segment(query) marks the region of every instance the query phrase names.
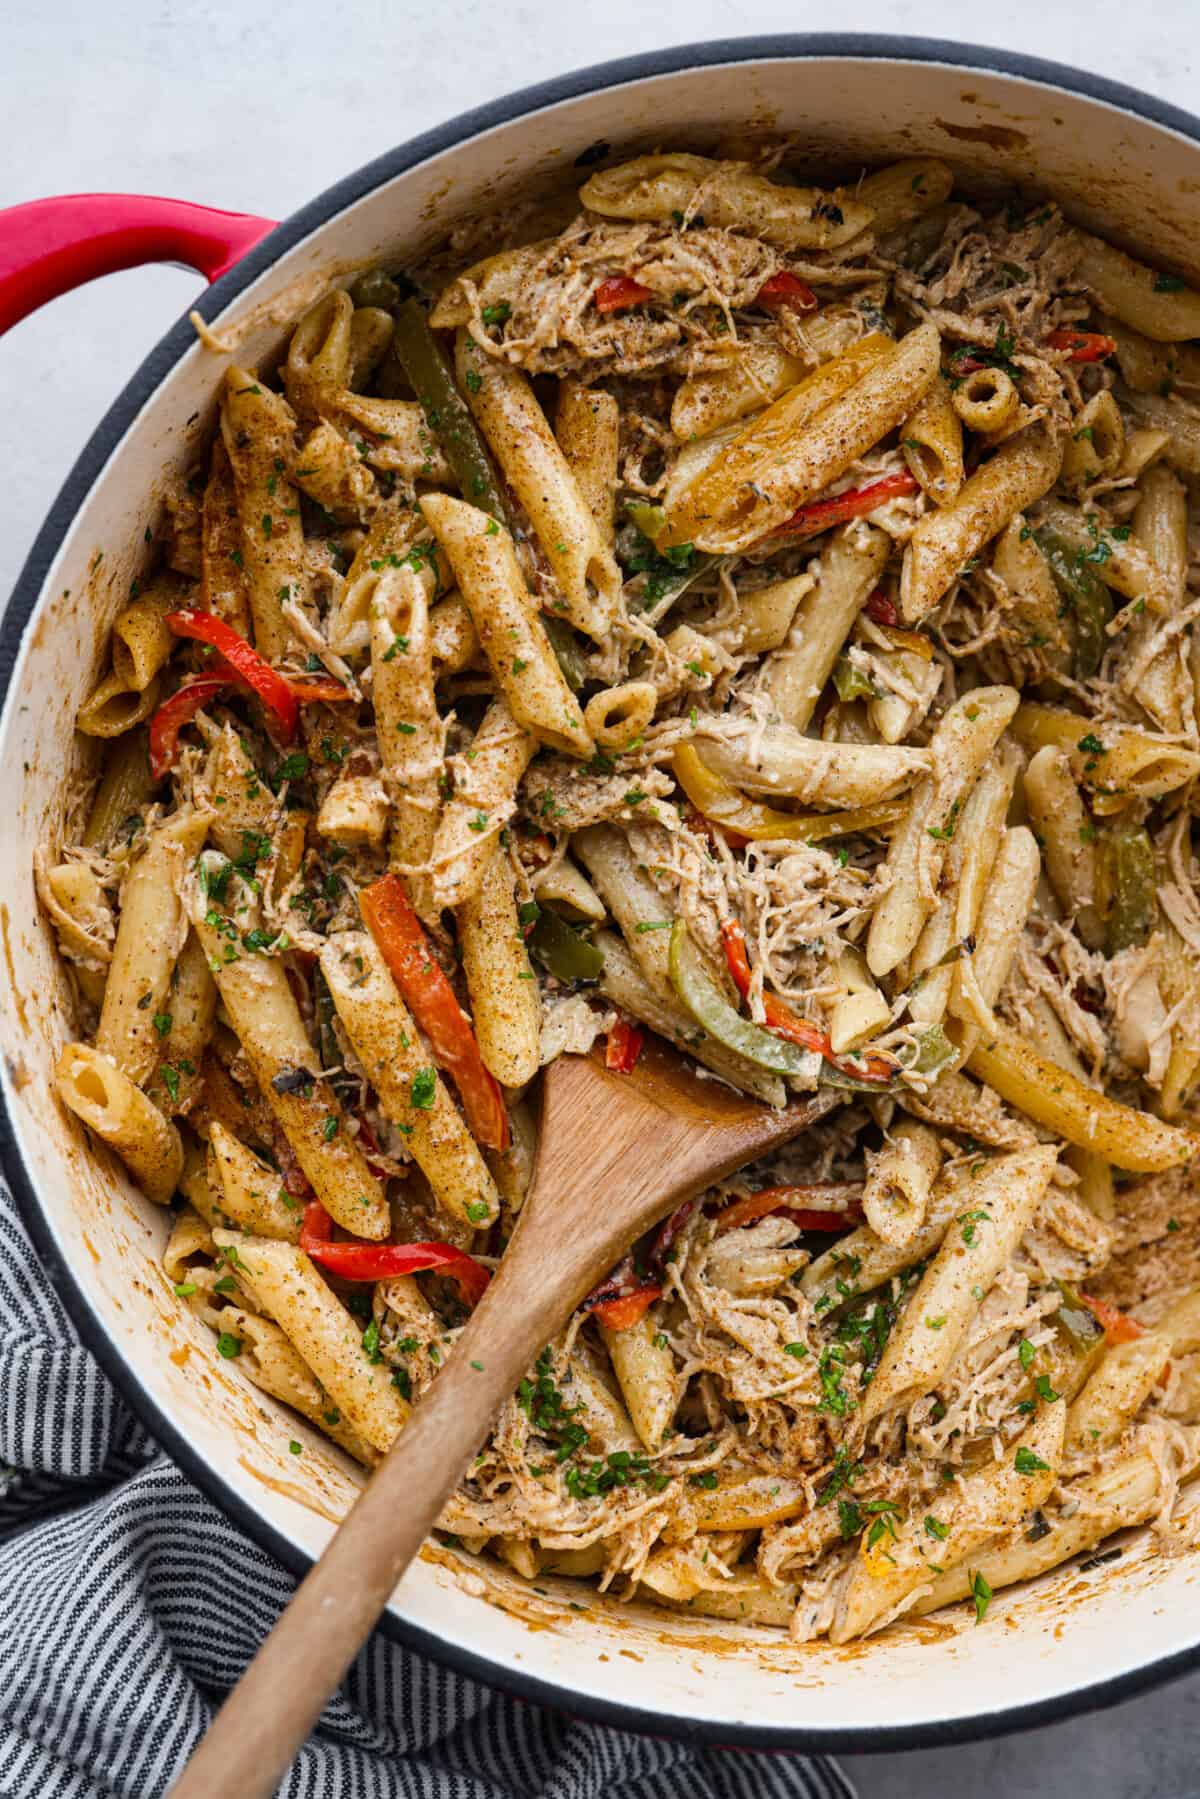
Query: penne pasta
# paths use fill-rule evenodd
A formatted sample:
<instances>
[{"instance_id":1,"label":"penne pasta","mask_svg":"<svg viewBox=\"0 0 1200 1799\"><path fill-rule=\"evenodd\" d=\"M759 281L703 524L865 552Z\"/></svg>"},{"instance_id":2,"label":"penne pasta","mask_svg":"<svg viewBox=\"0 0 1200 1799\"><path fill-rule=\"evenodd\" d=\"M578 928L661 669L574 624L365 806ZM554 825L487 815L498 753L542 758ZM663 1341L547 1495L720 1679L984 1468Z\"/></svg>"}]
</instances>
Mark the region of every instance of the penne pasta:
<instances>
[{"instance_id":1,"label":"penne pasta","mask_svg":"<svg viewBox=\"0 0 1200 1799\"><path fill-rule=\"evenodd\" d=\"M541 1003L518 920L511 865L504 851L494 845L477 893L460 903L457 913L459 943L480 1052L485 1066L502 1085L515 1088L525 1085L538 1072Z\"/></svg>"},{"instance_id":2,"label":"penne pasta","mask_svg":"<svg viewBox=\"0 0 1200 1799\"><path fill-rule=\"evenodd\" d=\"M161 1032L154 1020L165 1016L171 974L186 938L187 925L178 890L183 873L199 851L207 833L207 822L201 814L184 812L155 830L125 882L120 922L109 968L96 1040L97 1048L137 1084L145 1081L155 1066Z\"/></svg>"},{"instance_id":3,"label":"penne pasta","mask_svg":"<svg viewBox=\"0 0 1200 1799\"><path fill-rule=\"evenodd\" d=\"M374 1450L384 1454L407 1419L408 1407L381 1363L370 1361L363 1345L363 1331L351 1314L329 1288L306 1254L298 1246L274 1240L249 1237L217 1228L213 1237L219 1249L233 1252L238 1277L282 1330L351 1429Z\"/></svg>"},{"instance_id":4,"label":"penne pasta","mask_svg":"<svg viewBox=\"0 0 1200 1799\"><path fill-rule=\"evenodd\" d=\"M1015 689L999 686L976 689L956 702L944 713L929 747L933 770L914 787L910 816L891 838L885 867L888 885L872 917L866 952L868 967L877 978L889 972L914 949L934 902L947 849L957 833L959 815L973 785L1017 709L1019 697Z\"/></svg>"},{"instance_id":5,"label":"penne pasta","mask_svg":"<svg viewBox=\"0 0 1200 1799\"><path fill-rule=\"evenodd\" d=\"M877 1238L895 1249L910 1243L923 1224L943 1158L937 1134L924 1124L905 1118L896 1124L880 1152L869 1160L862 1202L868 1224Z\"/></svg>"},{"instance_id":6,"label":"penne pasta","mask_svg":"<svg viewBox=\"0 0 1200 1799\"><path fill-rule=\"evenodd\" d=\"M1103 937L1102 924L1096 911L1096 872L1095 831L1084 808L1067 756L1063 750L1047 743L1033 755L1023 775L1023 789L1031 823L1040 840L1047 876L1065 915L1072 920L1086 943L1097 948Z\"/></svg>"},{"instance_id":7,"label":"penne pasta","mask_svg":"<svg viewBox=\"0 0 1200 1799\"><path fill-rule=\"evenodd\" d=\"M652 1452L661 1447L665 1433L673 1418L677 1404L674 1358L661 1334L657 1312L653 1308L634 1324L621 1330L603 1330L602 1334L629 1413L642 1444Z\"/></svg>"},{"instance_id":8,"label":"penne pasta","mask_svg":"<svg viewBox=\"0 0 1200 1799\"><path fill-rule=\"evenodd\" d=\"M288 647L292 634L282 610L285 599L303 608L309 597L309 577L306 569L298 495L285 473L291 463L296 421L285 399L272 393L248 371L233 364L226 370L221 405L221 431L232 472L240 529L240 551L255 645L266 660L277 660Z\"/></svg>"},{"instance_id":9,"label":"penne pasta","mask_svg":"<svg viewBox=\"0 0 1200 1799\"><path fill-rule=\"evenodd\" d=\"M590 755L593 746L576 703L526 591L509 534L481 510L443 495L428 495L421 501L422 511L446 553L472 617L495 680L520 726L551 747L579 756Z\"/></svg>"},{"instance_id":10,"label":"penne pasta","mask_svg":"<svg viewBox=\"0 0 1200 1799\"><path fill-rule=\"evenodd\" d=\"M104 1142L114 1149L148 1198L160 1204L169 1204L182 1172L183 1154L178 1132L139 1088L100 1051L75 1042L63 1048L55 1068L55 1083L61 1100Z\"/></svg>"},{"instance_id":11,"label":"penne pasta","mask_svg":"<svg viewBox=\"0 0 1200 1799\"><path fill-rule=\"evenodd\" d=\"M831 248L846 242L871 221L870 208L848 200L834 207L817 189L780 186L740 164L678 153L642 156L591 176L580 189L580 201L589 209L607 217L636 220L664 220L702 210L705 220L715 226L747 225L766 241L787 248Z\"/></svg>"},{"instance_id":12,"label":"penne pasta","mask_svg":"<svg viewBox=\"0 0 1200 1799\"><path fill-rule=\"evenodd\" d=\"M213 864L201 861L201 877L191 882L186 898L192 924L205 951L223 1003L257 1083L319 1199L336 1222L355 1235L379 1240L388 1236L389 1216L383 1191L349 1132L337 1097L324 1080L278 954L270 954L270 940L260 948L248 945L264 935L250 897L239 893L215 906L208 876Z\"/></svg>"},{"instance_id":13,"label":"penne pasta","mask_svg":"<svg viewBox=\"0 0 1200 1799\"><path fill-rule=\"evenodd\" d=\"M717 772L752 793L796 799L830 809L873 806L909 789L930 763L927 751L872 744L827 743L803 736L789 724L769 725L751 739L703 734L704 760Z\"/></svg>"},{"instance_id":14,"label":"penne pasta","mask_svg":"<svg viewBox=\"0 0 1200 1799\"><path fill-rule=\"evenodd\" d=\"M973 1049L968 1064L969 1070L1007 1101L1075 1146L1099 1154L1115 1166L1137 1172L1155 1172L1185 1164L1200 1151L1200 1139L1190 1132L1123 1105L1082 1084L1068 1072L1034 1052L1017 1033L1003 1026Z\"/></svg>"},{"instance_id":15,"label":"penne pasta","mask_svg":"<svg viewBox=\"0 0 1200 1799\"><path fill-rule=\"evenodd\" d=\"M457 770L455 790L442 809L430 853L433 904L438 908L460 906L479 892L488 863L514 809L516 789L536 748L533 738L517 724L506 702L496 699L485 714L468 754Z\"/></svg>"},{"instance_id":16,"label":"penne pasta","mask_svg":"<svg viewBox=\"0 0 1200 1799\"><path fill-rule=\"evenodd\" d=\"M1049 1183L1058 1156L1056 1147L1041 1147L994 1159L958 1188L959 1211L890 1336L860 1410L864 1425L936 1388L950 1366L986 1292L1015 1249Z\"/></svg>"},{"instance_id":17,"label":"penne pasta","mask_svg":"<svg viewBox=\"0 0 1200 1799\"><path fill-rule=\"evenodd\" d=\"M1100 238L1077 229L1070 235L1078 253L1072 278L1092 292L1103 308L1121 322L1157 342L1178 342L1200 336L1200 296L1183 282L1164 277L1150 267L1130 257Z\"/></svg>"},{"instance_id":18,"label":"penne pasta","mask_svg":"<svg viewBox=\"0 0 1200 1799\"><path fill-rule=\"evenodd\" d=\"M1020 398L1012 378L1003 370L991 366L968 373L951 394L952 405L963 425L977 434L994 437L1005 433L1016 421L1020 412Z\"/></svg>"},{"instance_id":19,"label":"penne pasta","mask_svg":"<svg viewBox=\"0 0 1200 1799\"><path fill-rule=\"evenodd\" d=\"M303 1207L282 1186L279 1175L214 1119L209 1131L209 1192L215 1195L223 1220L253 1235L295 1243L299 1241Z\"/></svg>"},{"instance_id":20,"label":"penne pasta","mask_svg":"<svg viewBox=\"0 0 1200 1799\"><path fill-rule=\"evenodd\" d=\"M384 779L390 811L389 862L401 875L414 907L422 917L432 921L436 911L433 877L425 871L433 852L441 809L439 785L445 738L434 689L433 631L426 579L407 566L381 575L370 605L370 634L372 692Z\"/></svg>"},{"instance_id":21,"label":"penne pasta","mask_svg":"<svg viewBox=\"0 0 1200 1799\"><path fill-rule=\"evenodd\" d=\"M802 731L808 726L818 701L860 611L877 584L889 552L889 541L882 531L848 524L834 532L823 549L817 582L800 594L786 642L775 651L767 666L767 687L782 721Z\"/></svg>"},{"instance_id":22,"label":"penne pasta","mask_svg":"<svg viewBox=\"0 0 1200 1799\"><path fill-rule=\"evenodd\" d=\"M939 376L900 428L901 441L908 467L930 499L937 505L947 505L957 497L964 480L962 422L945 379Z\"/></svg>"},{"instance_id":23,"label":"penne pasta","mask_svg":"<svg viewBox=\"0 0 1200 1799\"><path fill-rule=\"evenodd\" d=\"M671 519L668 543L691 542L702 551L734 554L782 527L793 512L843 475L852 463L902 422L932 385L938 373L939 339L935 326L923 324L896 345L872 335L815 371L735 439L685 492Z\"/></svg>"},{"instance_id":24,"label":"penne pasta","mask_svg":"<svg viewBox=\"0 0 1200 1799\"><path fill-rule=\"evenodd\" d=\"M867 175L858 182L854 190L855 199L870 209L872 230L877 239L898 229L944 203L952 191L954 176L949 164L935 157L913 157L899 160Z\"/></svg>"},{"instance_id":25,"label":"penne pasta","mask_svg":"<svg viewBox=\"0 0 1200 1799\"><path fill-rule=\"evenodd\" d=\"M1072 1482L1064 1489L1074 1509L1055 1516L1044 1534L1031 1531L1024 1520L995 1543L986 1545L973 1557L970 1568L963 1564L940 1572L913 1606L910 1615L919 1617L970 1595L981 1575L990 1593L1035 1577L1098 1545L1111 1534L1147 1521L1161 1506L1161 1472L1154 1457L1144 1451L1122 1459L1100 1474Z\"/></svg>"},{"instance_id":26,"label":"penne pasta","mask_svg":"<svg viewBox=\"0 0 1200 1799\"><path fill-rule=\"evenodd\" d=\"M555 421L555 434L560 448L603 544L611 547L614 534L614 515L618 479L619 407L615 398L604 390L569 381L561 384Z\"/></svg>"},{"instance_id":27,"label":"penne pasta","mask_svg":"<svg viewBox=\"0 0 1200 1799\"><path fill-rule=\"evenodd\" d=\"M466 330L459 331L456 341L456 370L471 407L510 487L528 514L559 588L564 615L573 626L595 639L603 639L615 621L620 599L621 575L603 532L592 514L525 375L485 355Z\"/></svg>"},{"instance_id":28,"label":"penne pasta","mask_svg":"<svg viewBox=\"0 0 1200 1799\"><path fill-rule=\"evenodd\" d=\"M1063 1435L1062 1407L1045 1407L1003 1458L961 1479L947 1495L936 1498L922 1517L911 1516L872 1540L872 1532L860 1540L859 1553L829 1632L832 1643L846 1642L870 1632L899 1611L910 1594L916 1593L950 1560L960 1562L1047 1499L1054 1488Z\"/></svg>"},{"instance_id":29,"label":"penne pasta","mask_svg":"<svg viewBox=\"0 0 1200 1799\"><path fill-rule=\"evenodd\" d=\"M1034 426L1007 441L965 483L952 503L922 517L906 549L900 587L900 608L906 623L917 623L940 601L969 561L1018 514L1048 491L1057 477L1062 455L1053 435L1042 426Z\"/></svg>"},{"instance_id":30,"label":"penne pasta","mask_svg":"<svg viewBox=\"0 0 1200 1799\"><path fill-rule=\"evenodd\" d=\"M456 1217L477 1228L490 1224L499 1211L499 1194L481 1154L455 1106L369 932L353 930L329 938L321 953L321 968L342 1025L389 1118L403 1130L408 1149L426 1177L439 1204Z\"/></svg>"}]
</instances>

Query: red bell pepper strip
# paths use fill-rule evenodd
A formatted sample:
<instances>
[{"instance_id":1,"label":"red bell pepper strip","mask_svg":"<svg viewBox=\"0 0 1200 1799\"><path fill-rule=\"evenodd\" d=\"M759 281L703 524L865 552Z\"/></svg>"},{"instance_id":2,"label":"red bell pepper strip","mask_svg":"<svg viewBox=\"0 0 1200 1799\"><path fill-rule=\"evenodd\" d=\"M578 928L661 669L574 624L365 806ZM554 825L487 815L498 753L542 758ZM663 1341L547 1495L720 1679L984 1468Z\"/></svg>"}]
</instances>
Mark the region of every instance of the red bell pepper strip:
<instances>
[{"instance_id":1,"label":"red bell pepper strip","mask_svg":"<svg viewBox=\"0 0 1200 1799\"><path fill-rule=\"evenodd\" d=\"M383 1159L379 1144L369 1124L359 1111L354 1114L358 1127L357 1140L369 1168L381 1180L386 1179L391 1171Z\"/></svg>"},{"instance_id":2,"label":"red bell pepper strip","mask_svg":"<svg viewBox=\"0 0 1200 1799\"><path fill-rule=\"evenodd\" d=\"M721 840L732 850L743 848L751 840L742 834L706 817L690 804L684 809L684 821L692 831L707 838L710 843L715 845Z\"/></svg>"},{"instance_id":3,"label":"red bell pepper strip","mask_svg":"<svg viewBox=\"0 0 1200 1799\"><path fill-rule=\"evenodd\" d=\"M851 489L830 498L811 502L801 507L770 536L809 537L841 523L870 513L888 500L919 491L919 483L910 472L901 469L861 488Z\"/></svg>"},{"instance_id":4,"label":"red bell pepper strip","mask_svg":"<svg viewBox=\"0 0 1200 1799\"><path fill-rule=\"evenodd\" d=\"M669 1259L675 1241L697 1207L698 1200L694 1198L684 1202L667 1217L659 1228L652 1243L649 1260L652 1267L657 1271L661 1271Z\"/></svg>"},{"instance_id":5,"label":"red bell pepper strip","mask_svg":"<svg viewBox=\"0 0 1200 1799\"><path fill-rule=\"evenodd\" d=\"M288 679L271 667L246 640L216 615L189 608L166 613L165 622L177 635L207 644L216 649L233 670L258 696L277 721L284 740L290 742L297 729L299 706Z\"/></svg>"},{"instance_id":6,"label":"red bell pepper strip","mask_svg":"<svg viewBox=\"0 0 1200 1799\"><path fill-rule=\"evenodd\" d=\"M860 1189L849 1183L833 1183L829 1185L768 1187L741 1198L722 1210L718 1216L715 1235L723 1235L781 1210L804 1230L832 1232L852 1228L863 1220L861 1206L854 1203ZM829 1210L806 1202L834 1193L851 1199L852 1209Z\"/></svg>"},{"instance_id":7,"label":"red bell pepper strip","mask_svg":"<svg viewBox=\"0 0 1200 1799\"><path fill-rule=\"evenodd\" d=\"M173 767L177 757L179 732L195 717L196 713L216 699L230 684L226 676L213 674L201 676L183 685L158 708L151 719L149 730L149 756L152 778L157 782Z\"/></svg>"},{"instance_id":8,"label":"red bell pepper strip","mask_svg":"<svg viewBox=\"0 0 1200 1799\"><path fill-rule=\"evenodd\" d=\"M1109 1344L1129 1343L1144 1335L1144 1328L1133 1318L1114 1306L1085 1294L1079 1295L1103 1329Z\"/></svg>"},{"instance_id":9,"label":"red bell pepper strip","mask_svg":"<svg viewBox=\"0 0 1200 1799\"><path fill-rule=\"evenodd\" d=\"M311 1201L315 1192L306 1176L284 1131L276 1124L272 1134L272 1149L280 1170L283 1188L290 1198Z\"/></svg>"},{"instance_id":10,"label":"red bell pepper strip","mask_svg":"<svg viewBox=\"0 0 1200 1799\"><path fill-rule=\"evenodd\" d=\"M644 1043L644 1032L620 1014L608 1034L606 1045L605 1064L607 1069L624 1074L630 1073L636 1065Z\"/></svg>"},{"instance_id":11,"label":"red bell pepper strip","mask_svg":"<svg viewBox=\"0 0 1200 1799\"><path fill-rule=\"evenodd\" d=\"M817 296L808 284L789 271L780 271L768 279L759 290L756 300L757 305L777 311L786 307L798 310L811 310L817 306Z\"/></svg>"},{"instance_id":12,"label":"red bell pepper strip","mask_svg":"<svg viewBox=\"0 0 1200 1799\"><path fill-rule=\"evenodd\" d=\"M856 1079L888 1084L895 1078L895 1066L883 1057L867 1054L855 1059L835 1054L825 1031L810 1022L799 1019L785 1003L766 991L763 996L765 1023L768 1029L808 1050L814 1051L839 1071ZM729 972L741 996L746 999L751 985L751 973L742 928L738 920L728 919L721 925L721 933Z\"/></svg>"},{"instance_id":13,"label":"red bell pepper strip","mask_svg":"<svg viewBox=\"0 0 1200 1799\"><path fill-rule=\"evenodd\" d=\"M897 628L900 624L899 615L893 602L882 588L876 588L867 601L863 610L877 625Z\"/></svg>"},{"instance_id":14,"label":"red bell pepper strip","mask_svg":"<svg viewBox=\"0 0 1200 1799\"><path fill-rule=\"evenodd\" d=\"M1049 347L1070 352L1068 360L1072 362L1089 363L1101 360L1115 352L1117 348L1116 340L1105 334L1083 331L1068 328L1051 331L1045 341Z\"/></svg>"},{"instance_id":15,"label":"red bell pepper strip","mask_svg":"<svg viewBox=\"0 0 1200 1799\"><path fill-rule=\"evenodd\" d=\"M359 892L361 913L400 991L431 1046L436 1063L451 1075L459 1092L472 1134L483 1144L499 1151L509 1147L509 1125L501 1089L483 1062L471 1023L457 1000L447 978L434 959L423 928L410 903L399 876L390 873Z\"/></svg>"},{"instance_id":16,"label":"red bell pepper strip","mask_svg":"<svg viewBox=\"0 0 1200 1799\"><path fill-rule=\"evenodd\" d=\"M472 1306L478 1302L490 1279L490 1272L472 1257L453 1246L433 1241L404 1244L380 1244L358 1241L333 1243L333 1220L320 1201L313 1200L306 1209L300 1237L300 1247L310 1258L332 1273L351 1280L381 1280L431 1270L440 1270L456 1281L466 1303Z\"/></svg>"},{"instance_id":17,"label":"red bell pepper strip","mask_svg":"<svg viewBox=\"0 0 1200 1799\"><path fill-rule=\"evenodd\" d=\"M314 1247L331 1242L333 1238L333 1220L321 1201L314 1198L306 1205L298 1246L308 1254Z\"/></svg>"},{"instance_id":18,"label":"red bell pepper strip","mask_svg":"<svg viewBox=\"0 0 1200 1799\"><path fill-rule=\"evenodd\" d=\"M598 311L606 314L631 308L653 298L653 290L632 278L625 275L607 278L600 282L593 295L594 302Z\"/></svg>"},{"instance_id":19,"label":"red bell pepper strip","mask_svg":"<svg viewBox=\"0 0 1200 1799\"><path fill-rule=\"evenodd\" d=\"M312 1243L307 1249L310 1258L328 1272L352 1281L379 1281L429 1271L443 1272L457 1283L465 1302L471 1306L477 1304L490 1280L490 1272L465 1252L445 1243L428 1241L405 1244L376 1244L364 1242Z\"/></svg>"},{"instance_id":20,"label":"red bell pepper strip","mask_svg":"<svg viewBox=\"0 0 1200 1799\"><path fill-rule=\"evenodd\" d=\"M344 684L332 678L299 678L285 677L294 699L301 705L320 702L331 703L353 700L355 696Z\"/></svg>"},{"instance_id":21,"label":"red bell pepper strip","mask_svg":"<svg viewBox=\"0 0 1200 1799\"><path fill-rule=\"evenodd\" d=\"M650 1307L662 1294L662 1287L654 1284L642 1287L631 1293L598 1303L588 1308L598 1321L610 1330L620 1331L630 1328L642 1318Z\"/></svg>"}]
</instances>

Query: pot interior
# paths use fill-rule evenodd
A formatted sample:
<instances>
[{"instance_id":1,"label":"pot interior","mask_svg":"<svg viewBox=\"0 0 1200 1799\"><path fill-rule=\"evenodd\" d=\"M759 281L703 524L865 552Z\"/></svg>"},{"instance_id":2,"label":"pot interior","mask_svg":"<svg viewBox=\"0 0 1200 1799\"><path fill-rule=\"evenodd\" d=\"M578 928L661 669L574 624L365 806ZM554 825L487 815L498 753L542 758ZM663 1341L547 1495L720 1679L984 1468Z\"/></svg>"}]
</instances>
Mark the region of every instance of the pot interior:
<instances>
[{"instance_id":1,"label":"pot interior","mask_svg":"<svg viewBox=\"0 0 1200 1799\"><path fill-rule=\"evenodd\" d=\"M320 1552L360 1476L332 1446L241 1378L173 1291L159 1267L166 1215L134 1194L113 1158L89 1144L53 1098L49 1072L69 1030L67 990L33 900L33 849L60 831L89 767L73 731L74 712L94 681L108 628L139 570L144 528L156 521L165 471L186 466L205 435L226 354L172 339L99 430L28 574L8 629L15 634L23 601L38 600L17 652L0 739L0 775L11 802L0 881L0 927L8 977L0 985L0 1031L14 1166L80 1316L104 1339L166 1444L246 1525L296 1566ZM414 262L466 215L507 206L528 189L577 181L591 148L709 147L732 134L788 132L819 173L852 174L861 166L924 152L946 157L975 188L1009 184L1056 196L1075 219L1200 279L1200 146L1185 134L1064 86L980 67L871 52L731 59L621 79L614 85L541 99L515 117L481 122L462 138L387 159L285 227L279 259L251 281L235 272L204 310L215 333L251 366L278 349L282 328L328 280L373 261ZM1094 1683L1117 1680L1196 1649L1200 1554L1150 1557L1140 1535L1102 1571L1067 1570L995 1598L984 1630L963 1609L896 1628L868 1644L802 1646L749 1626L649 1611L558 1580L527 1584L453 1550L432 1549L400 1584L390 1610L437 1654L576 1710L719 1739L844 1741L850 1748L892 1731L928 1740L944 1729L989 1728L1078 1702Z\"/></svg>"}]
</instances>

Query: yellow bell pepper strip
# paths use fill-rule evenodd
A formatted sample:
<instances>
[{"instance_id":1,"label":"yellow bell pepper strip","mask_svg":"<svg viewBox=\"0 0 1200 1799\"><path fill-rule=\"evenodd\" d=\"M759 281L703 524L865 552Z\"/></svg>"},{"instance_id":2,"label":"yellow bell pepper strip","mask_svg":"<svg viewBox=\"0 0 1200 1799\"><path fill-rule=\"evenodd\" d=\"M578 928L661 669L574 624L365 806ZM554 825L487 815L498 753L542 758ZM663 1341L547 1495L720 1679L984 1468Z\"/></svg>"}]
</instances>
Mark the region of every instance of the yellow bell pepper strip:
<instances>
[{"instance_id":1,"label":"yellow bell pepper strip","mask_svg":"<svg viewBox=\"0 0 1200 1799\"><path fill-rule=\"evenodd\" d=\"M672 767L677 781L698 813L727 831L749 841L788 839L810 842L860 833L885 832L905 815L905 801L881 803L835 813L787 813L751 799L707 764L693 744L682 744L675 752Z\"/></svg>"}]
</instances>

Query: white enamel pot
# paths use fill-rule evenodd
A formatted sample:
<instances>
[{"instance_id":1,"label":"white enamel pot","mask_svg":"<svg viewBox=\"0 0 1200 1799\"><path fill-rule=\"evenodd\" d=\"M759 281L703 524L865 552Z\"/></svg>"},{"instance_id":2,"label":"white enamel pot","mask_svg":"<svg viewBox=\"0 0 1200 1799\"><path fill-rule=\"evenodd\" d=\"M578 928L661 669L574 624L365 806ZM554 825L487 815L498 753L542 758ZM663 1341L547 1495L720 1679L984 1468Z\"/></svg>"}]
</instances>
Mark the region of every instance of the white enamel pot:
<instances>
[{"instance_id":1,"label":"white enamel pot","mask_svg":"<svg viewBox=\"0 0 1200 1799\"><path fill-rule=\"evenodd\" d=\"M719 134L748 125L797 133L802 153L834 174L918 152L947 157L975 182L1008 181L1057 196L1072 216L1200 281L1200 121L1126 88L1034 59L904 38L800 36L695 45L584 71L483 108L382 157L304 208L221 272L265 227L261 221L189 213L73 207L55 219L35 208L0 216L0 285L12 316L87 274L145 259L183 259L219 278L198 303L202 317L251 363L278 348L282 325L330 275L376 259L403 266L465 212L503 205L517 189L586 165L591 147L709 146ZM0 791L5 795L0 920L6 968L0 986L5 1167L34 1237L84 1338L149 1429L193 1480L251 1537L299 1574L320 1551L354 1491L352 1471L328 1445L247 1383L175 1296L158 1263L167 1224L55 1103L49 1069L69 1027L64 986L33 896L32 853L61 817L67 771L78 766L72 720L96 676L107 629L138 569L165 470L191 458L209 423L222 360L182 320L152 352L95 432L43 527L8 610L0 643ZM934 1743L1029 1726L1128 1694L1200 1663L1200 1554L1155 1559L1135 1535L1120 1560L1093 1572L1076 1567L995 1599L982 1629L964 1614L902 1626L869 1645L792 1647L783 1636L616 1603L561 1581L530 1588L450 1553L417 1563L396 1591L383 1628L459 1671L600 1721L648 1732L769 1749L866 1749Z\"/></svg>"}]
</instances>

